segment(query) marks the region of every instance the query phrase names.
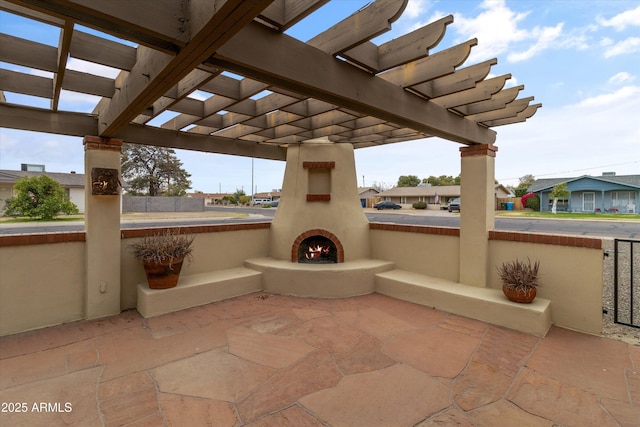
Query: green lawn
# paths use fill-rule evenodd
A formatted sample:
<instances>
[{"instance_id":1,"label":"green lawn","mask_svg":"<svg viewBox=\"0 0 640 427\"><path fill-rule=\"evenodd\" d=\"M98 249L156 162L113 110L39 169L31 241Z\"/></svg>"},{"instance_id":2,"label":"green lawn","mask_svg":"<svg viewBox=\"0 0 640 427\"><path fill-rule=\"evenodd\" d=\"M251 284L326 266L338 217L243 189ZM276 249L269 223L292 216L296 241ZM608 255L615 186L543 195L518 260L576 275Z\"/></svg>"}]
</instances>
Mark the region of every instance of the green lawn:
<instances>
[{"instance_id":1,"label":"green lawn","mask_svg":"<svg viewBox=\"0 0 640 427\"><path fill-rule=\"evenodd\" d=\"M46 220L33 218L23 217L16 217L0 216L0 223L12 223L35 222L55 222L76 221L80 221L84 219L84 216L80 214L81 215L62 215L50 220Z\"/></svg>"},{"instance_id":2,"label":"green lawn","mask_svg":"<svg viewBox=\"0 0 640 427\"><path fill-rule=\"evenodd\" d=\"M555 214L548 212L522 211L496 211L496 216L505 217L516 217L539 218L564 219L578 219L601 220L635 220L640 221L640 214L629 214L593 213L561 212Z\"/></svg>"}]
</instances>

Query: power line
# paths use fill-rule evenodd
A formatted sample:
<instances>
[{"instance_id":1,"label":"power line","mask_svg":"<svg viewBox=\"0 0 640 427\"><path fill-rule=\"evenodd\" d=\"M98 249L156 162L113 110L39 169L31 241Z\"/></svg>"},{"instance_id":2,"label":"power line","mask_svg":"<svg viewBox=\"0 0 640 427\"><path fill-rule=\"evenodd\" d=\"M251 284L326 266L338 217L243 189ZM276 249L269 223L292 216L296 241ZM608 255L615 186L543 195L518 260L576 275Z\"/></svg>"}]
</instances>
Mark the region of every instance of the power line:
<instances>
[{"instance_id":1,"label":"power line","mask_svg":"<svg viewBox=\"0 0 640 427\"><path fill-rule=\"evenodd\" d=\"M636 160L634 161L621 163L605 165L587 168L571 170L567 171L550 173L544 174L530 174L537 178L542 177L556 175L565 173L569 173L585 171L609 167L632 164L640 163L640 160ZM516 177L514 178L501 178L497 180L502 181L518 179L521 177Z\"/></svg>"}]
</instances>

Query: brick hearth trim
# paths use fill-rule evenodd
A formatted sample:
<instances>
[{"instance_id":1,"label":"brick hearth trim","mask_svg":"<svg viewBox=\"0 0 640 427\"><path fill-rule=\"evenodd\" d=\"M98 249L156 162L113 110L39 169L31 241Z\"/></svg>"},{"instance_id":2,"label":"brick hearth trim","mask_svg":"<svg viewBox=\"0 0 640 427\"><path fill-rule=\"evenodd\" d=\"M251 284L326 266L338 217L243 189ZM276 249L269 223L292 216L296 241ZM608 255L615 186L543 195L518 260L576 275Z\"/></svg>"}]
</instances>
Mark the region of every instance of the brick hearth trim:
<instances>
[{"instance_id":1,"label":"brick hearth trim","mask_svg":"<svg viewBox=\"0 0 640 427\"><path fill-rule=\"evenodd\" d=\"M306 239L313 236L321 236L331 240L336 247L337 253L337 259L338 263L344 263L344 250L342 245L339 239L332 233L328 231L321 229L313 229L305 232L300 235L296 238L292 247L291 254L291 261L297 264L298 260L298 250L301 243Z\"/></svg>"}]
</instances>

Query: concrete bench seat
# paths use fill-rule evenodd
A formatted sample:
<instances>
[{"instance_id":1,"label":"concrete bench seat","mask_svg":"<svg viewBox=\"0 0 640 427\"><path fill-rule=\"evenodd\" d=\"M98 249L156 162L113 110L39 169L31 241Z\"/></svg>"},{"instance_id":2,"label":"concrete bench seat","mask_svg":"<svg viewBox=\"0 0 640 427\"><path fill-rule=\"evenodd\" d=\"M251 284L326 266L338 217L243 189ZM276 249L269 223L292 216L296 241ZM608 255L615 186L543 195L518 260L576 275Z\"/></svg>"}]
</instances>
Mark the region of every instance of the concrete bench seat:
<instances>
[{"instance_id":1,"label":"concrete bench seat","mask_svg":"<svg viewBox=\"0 0 640 427\"><path fill-rule=\"evenodd\" d=\"M375 289L375 274L393 269L394 263L386 261L370 259L361 259L338 263L319 264L297 263L269 258L257 258L245 260L245 266L263 273L263 291L278 294L305 297L330 298L343 298L373 293Z\"/></svg>"},{"instance_id":2,"label":"concrete bench seat","mask_svg":"<svg viewBox=\"0 0 640 427\"><path fill-rule=\"evenodd\" d=\"M551 325L551 301L538 297L530 304L521 304L508 301L500 289L481 288L465 285L459 283L398 269L376 274L376 292L395 298L435 308L447 312L464 316L538 336L545 336Z\"/></svg>"},{"instance_id":3,"label":"concrete bench seat","mask_svg":"<svg viewBox=\"0 0 640 427\"><path fill-rule=\"evenodd\" d=\"M262 287L261 272L244 267L228 269L191 275L181 275L177 286L173 288L160 290L150 289L146 281L137 285L137 310L145 318L156 316L209 303L260 291Z\"/></svg>"}]
</instances>

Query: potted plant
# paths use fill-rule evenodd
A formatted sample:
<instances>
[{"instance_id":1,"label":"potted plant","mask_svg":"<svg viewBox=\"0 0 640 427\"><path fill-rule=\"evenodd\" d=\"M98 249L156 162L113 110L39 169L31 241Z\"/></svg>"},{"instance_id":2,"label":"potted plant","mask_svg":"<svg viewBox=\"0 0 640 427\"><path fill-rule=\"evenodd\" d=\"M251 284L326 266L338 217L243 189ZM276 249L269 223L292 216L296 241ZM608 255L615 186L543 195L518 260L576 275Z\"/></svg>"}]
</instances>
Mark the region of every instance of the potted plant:
<instances>
[{"instance_id":1,"label":"potted plant","mask_svg":"<svg viewBox=\"0 0 640 427\"><path fill-rule=\"evenodd\" d=\"M154 289L165 289L175 287L178 281L183 262L185 258L190 261L192 257L192 246L195 236L190 236L181 234L176 230L167 230L167 231L143 237L140 241L130 244L129 247L134 257L142 261L144 266L149 288Z\"/></svg>"},{"instance_id":2,"label":"potted plant","mask_svg":"<svg viewBox=\"0 0 640 427\"><path fill-rule=\"evenodd\" d=\"M517 259L514 261L503 263L498 269L498 274L503 284L503 292L508 299L515 302L524 303L531 303L535 297L537 292L536 289L539 285L538 281L539 261L532 264L528 258L526 263Z\"/></svg>"}]
</instances>

